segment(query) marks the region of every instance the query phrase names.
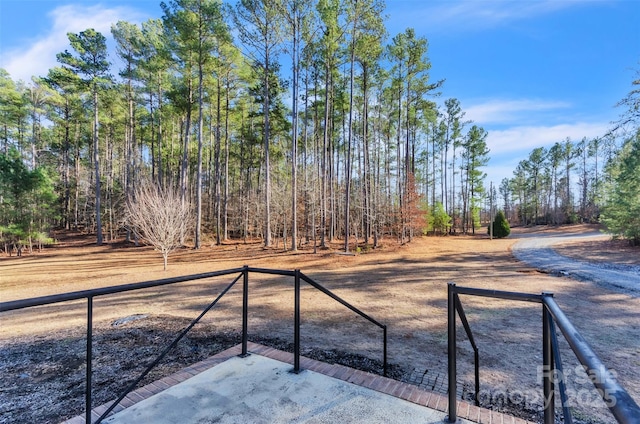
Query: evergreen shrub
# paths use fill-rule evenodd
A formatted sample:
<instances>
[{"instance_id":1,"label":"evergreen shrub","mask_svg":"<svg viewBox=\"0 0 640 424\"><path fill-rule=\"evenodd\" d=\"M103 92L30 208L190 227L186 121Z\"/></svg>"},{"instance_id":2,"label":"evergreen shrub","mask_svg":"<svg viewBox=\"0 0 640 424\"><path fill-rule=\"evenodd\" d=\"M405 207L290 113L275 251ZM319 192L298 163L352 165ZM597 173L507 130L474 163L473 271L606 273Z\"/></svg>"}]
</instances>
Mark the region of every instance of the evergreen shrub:
<instances>
[{"instance_id":1,"label":"evergreen shrub","mask_svg":"<svg viewBox=\"0 0 640 424\"><path fill-rule=\"evenodd\" d=\"M508 221L507 221L503 211L498 211L496 215L492 224L493 226L493 237L498 238L504 238L510 235L510 227ZM488 227L488 232L490 232L492 228Z\"/></svg>"}]
</instances>

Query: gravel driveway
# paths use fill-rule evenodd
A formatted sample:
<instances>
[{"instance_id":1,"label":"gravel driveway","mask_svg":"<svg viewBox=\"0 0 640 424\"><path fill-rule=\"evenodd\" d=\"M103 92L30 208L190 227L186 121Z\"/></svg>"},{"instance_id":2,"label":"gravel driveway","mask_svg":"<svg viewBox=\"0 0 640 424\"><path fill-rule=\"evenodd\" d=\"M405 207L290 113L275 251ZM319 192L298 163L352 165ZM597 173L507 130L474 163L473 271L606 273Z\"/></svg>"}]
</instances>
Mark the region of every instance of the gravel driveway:
<instances>
[{"instance_id":1,"label":"gravel driveway","mask_svg":"<svg viewBox=\"0 0 640 424\"><path fill-rule=\"evenodd\" d=\"M614 288L635 297L640 297L640 266L605 263L596 263L576 260L559 254L552 248L553 244L611 237L597 232L579 234L522 234L513 236L520 239L512 248L513 255L519 260L526 263L535 268L551 274L570 277L580 281L588 281L611 288Z\"/></svg>"}]
</instances>

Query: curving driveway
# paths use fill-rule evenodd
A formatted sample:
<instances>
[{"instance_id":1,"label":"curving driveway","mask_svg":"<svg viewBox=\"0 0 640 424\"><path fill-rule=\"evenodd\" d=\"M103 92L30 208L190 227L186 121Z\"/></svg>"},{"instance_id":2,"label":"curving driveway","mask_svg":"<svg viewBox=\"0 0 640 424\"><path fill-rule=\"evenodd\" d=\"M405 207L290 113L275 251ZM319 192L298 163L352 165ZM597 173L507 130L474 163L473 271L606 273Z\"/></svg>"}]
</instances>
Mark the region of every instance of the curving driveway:
<instances>
[{"instance_id":1,"label":"curving driveway","mask_svg":"<svg viewBox=\"0 0 640 424\"><path fill-rule=\"evenodd\" d=\"M512 251L515 258L541 271L560 276L567 276L582 281L590 281L604 286L616 288L635 297L640 296L640 266L636 266L606 263L597 263L581 261L558 254L552 247L555 244L563 242L610 237L597 232L580 234L542 234L538 233L524 234L513 236L519 239L512 247Z\"/></svg>"}]
</instances>

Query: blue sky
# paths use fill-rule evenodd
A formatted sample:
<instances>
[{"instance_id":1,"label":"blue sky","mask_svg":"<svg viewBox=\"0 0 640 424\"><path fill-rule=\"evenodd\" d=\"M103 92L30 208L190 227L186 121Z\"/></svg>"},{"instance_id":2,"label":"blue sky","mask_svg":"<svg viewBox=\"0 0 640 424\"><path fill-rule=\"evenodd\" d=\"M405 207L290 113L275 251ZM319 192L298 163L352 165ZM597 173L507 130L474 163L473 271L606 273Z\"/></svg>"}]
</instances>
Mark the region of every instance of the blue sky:
<instances>
[{"instance_id":1,"label":"blue sky","mask_svg":"<svg viewBox=\"0 0 640 424\"><path fill-rule=\"evenodd\" d=\"M446 78L440 101L454 96L459 99L467 117L489 132L488 143L491 153L487 180L497 184L505 177L511 177L513 169L535 147L548 146L569 136L572 140L603 135L621 112L613 106L630 91L635 69L640 69L640 0L387 0L387 27L391 37L409 27L415 28L417 34L428 38L432 80ZM8 71L13 79L29 81L32 75L45 75L49 68L56 65L55 54L69 48L66 32L79 32L91 27L109 36L111 24L121 20L137 22L162 15L158 0L101 1L85 0L0 0L0 66Z\"/></svg>"}]
</instances>

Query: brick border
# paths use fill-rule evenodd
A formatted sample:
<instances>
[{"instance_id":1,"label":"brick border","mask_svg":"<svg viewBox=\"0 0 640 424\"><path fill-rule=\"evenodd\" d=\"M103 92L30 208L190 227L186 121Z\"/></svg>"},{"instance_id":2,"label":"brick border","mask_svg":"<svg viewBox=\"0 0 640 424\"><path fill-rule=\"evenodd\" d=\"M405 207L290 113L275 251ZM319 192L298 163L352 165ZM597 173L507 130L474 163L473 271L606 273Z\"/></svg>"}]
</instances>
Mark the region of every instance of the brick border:
<instances>
[{"instance_id":1,"label":"brick border","mask_svg":"<svg viewBox=\"0 0 640 424\"><path fill-rule=\"evenodd\" d=\"M351 383L423 406L443 412L448 412L448 400L447 396L418 387L412 384L354 369L338 364L329 364L301 356L300 361L301 368ZM240 354L242 350L240 344L204 360L129 393L114 409L114 414L184 381L225 361ZM535 424L528 421L502 413L478 407L465 401L459 400L457 407L459 417L474 422L482 424ZM248 342L248 352L293 365L294 361L294 354L251 342ZM92 410L92 419L97 419L113 402L109 402ZM85 414L63 421L63 424L86 424Z\"/></svg>"}]
</instances>

